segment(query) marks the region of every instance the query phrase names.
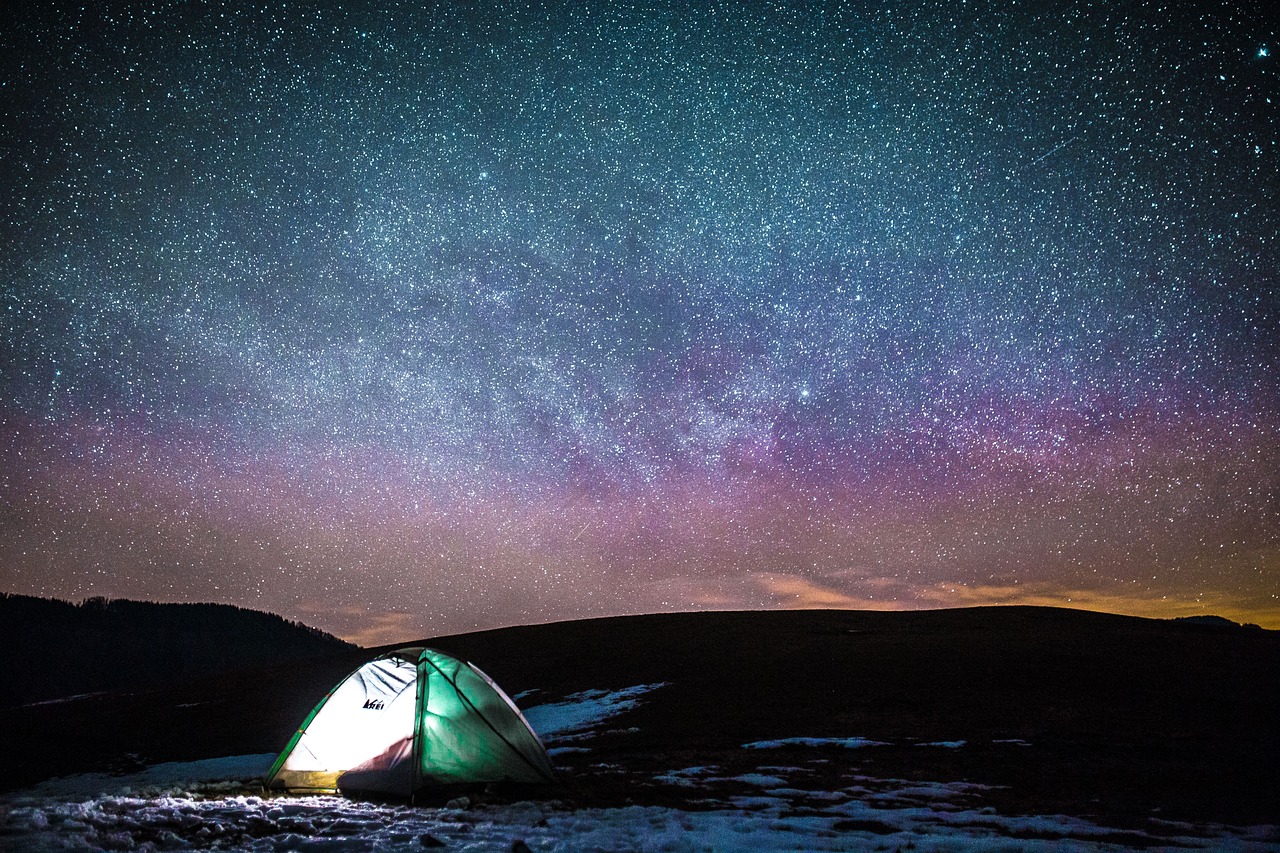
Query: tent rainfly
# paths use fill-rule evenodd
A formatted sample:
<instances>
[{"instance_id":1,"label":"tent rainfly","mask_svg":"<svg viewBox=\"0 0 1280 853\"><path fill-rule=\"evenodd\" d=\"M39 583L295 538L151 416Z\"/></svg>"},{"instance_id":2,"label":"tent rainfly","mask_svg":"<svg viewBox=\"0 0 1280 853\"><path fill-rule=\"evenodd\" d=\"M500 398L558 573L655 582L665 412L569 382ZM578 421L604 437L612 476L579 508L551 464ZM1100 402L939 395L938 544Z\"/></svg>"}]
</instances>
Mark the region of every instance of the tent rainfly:
<instances>
[{"instance_id":1,"label":"tent rainfly","mask_svg":"<svg viewBox=\"0 0 1280 853\"><path fill-rule=\"evenodd\" d=\"M406 647L371 660L342 680L308 715L272 767L264 782L265 788L307 793L340 792L345 794L406 797L433 785L505 781L524 783L554 781L555 772L541 742L510 698L476 666L430 648Z\"/></svg>"}]
</instances>

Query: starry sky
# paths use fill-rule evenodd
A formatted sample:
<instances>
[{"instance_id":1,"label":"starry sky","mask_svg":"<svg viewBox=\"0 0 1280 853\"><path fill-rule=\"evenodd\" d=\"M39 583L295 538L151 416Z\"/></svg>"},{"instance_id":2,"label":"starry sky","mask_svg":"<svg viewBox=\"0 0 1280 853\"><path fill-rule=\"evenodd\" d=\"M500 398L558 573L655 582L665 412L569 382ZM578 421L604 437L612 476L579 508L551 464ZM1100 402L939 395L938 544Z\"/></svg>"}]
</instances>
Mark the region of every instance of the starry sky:
<instances>
[{"instance_id":1,"label":"starry sky","mask_svg":"<svg viewBox=\"0 0 1280 853\"><path fill-rule=\"evenodd\" d=\"M1280 629L1280 133L1276 26L1260 2L602 2L31 4L0 22L0 461L0 592L223 602L273 611L366 644L595 615L702 609L837 607L896 609L1010 603L1049 604L1162 617L1212 613Z\"/></svg>"}]
</instances>

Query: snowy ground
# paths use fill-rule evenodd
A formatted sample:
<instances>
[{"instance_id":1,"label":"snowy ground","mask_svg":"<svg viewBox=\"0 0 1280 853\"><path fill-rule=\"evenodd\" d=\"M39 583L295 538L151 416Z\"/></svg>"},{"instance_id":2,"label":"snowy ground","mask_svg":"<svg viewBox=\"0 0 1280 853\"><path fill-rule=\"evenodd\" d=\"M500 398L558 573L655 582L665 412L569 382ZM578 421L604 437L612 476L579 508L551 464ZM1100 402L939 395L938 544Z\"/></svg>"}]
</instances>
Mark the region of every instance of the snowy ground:
<instances>
[{"instance_id":1,"label":"snowy ground","mask_svg":"<svg viewBox=\"0 0 1280 853\"><path fill-rule=\"evenodd\" d=\"M254 755L150 767L126 776L84 775L54 780L0 800L0 850L148 850L215 849L249 851L519 850L521 843L533 851L798 850L1034 851L1151 849L1164 850L1280 850L1280 831L1275 827L1198 826L1150 821L1141 829L1117 829L1066 816L1006 816L981 805L982 786L956 782L923 783L846 775L838 788L816 790L812 783L831 748L856 749L883 745L860 738L798 738L745 744L760 761L751 772L726 772L715 766L677 767L642 781L677 795L687 807L645 806L582 808L555 801L478 805L459 801L439 809L352 802L338 797L261 797L255 787L275 756ZM621 691L589 691L530 709L526 715L550 745L589 751L591 737L663 685L641 685ZM585 764L588 773L627 773L621 768ZM775 763L784 747L791 747L787 764ZM961 741L926 745L962 749Z\"/></svg>"},{"instance_id":2,"label":"snowy ground","mask_svg":"<svg viewBox=\"0 0 1280 853\"><path fill-rule=\"evenodd\" d=\"M589 747L581 744L602 732L604 723L636 707L644 695L666 685L662 683L638 685L615 691L590 690L572 694L557 702L533 706L523 712L530 726L538 733L551 756L590 752ZM528 692L518 698L530 698Z\"/></svg>"}]
</instances>

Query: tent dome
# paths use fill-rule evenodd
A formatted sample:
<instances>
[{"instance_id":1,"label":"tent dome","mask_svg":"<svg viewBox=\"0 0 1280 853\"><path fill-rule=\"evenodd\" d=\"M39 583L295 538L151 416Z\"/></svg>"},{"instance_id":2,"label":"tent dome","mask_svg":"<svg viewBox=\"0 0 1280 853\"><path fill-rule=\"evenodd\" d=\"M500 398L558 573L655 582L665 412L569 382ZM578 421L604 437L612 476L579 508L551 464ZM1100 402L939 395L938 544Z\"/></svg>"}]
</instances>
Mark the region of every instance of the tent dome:
<instances>
[{"instance_id":1,"label":"tent dome","mask_svg":"<svg viewBox=\"0 0 1280 853\"><path fill-rule=\"evenodd\" d=\"M406 647L381 655L358 668L327 694L306 718L267 774L265 788L310 793L326 792L407 797L431 785L506 781L527 783L554 781L555 773L543 745L510 698L476 666L439 651L422 647Z\"/></svg>"}]
</instances>

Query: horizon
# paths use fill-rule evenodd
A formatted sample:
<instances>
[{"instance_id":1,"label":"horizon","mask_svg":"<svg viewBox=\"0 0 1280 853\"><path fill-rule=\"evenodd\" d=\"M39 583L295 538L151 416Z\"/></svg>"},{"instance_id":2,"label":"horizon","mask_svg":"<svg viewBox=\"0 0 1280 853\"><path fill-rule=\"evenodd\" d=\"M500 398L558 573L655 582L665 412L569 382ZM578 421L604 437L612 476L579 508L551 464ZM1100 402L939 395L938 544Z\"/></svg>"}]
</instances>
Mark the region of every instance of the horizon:
<instances>
[{"instance_id":1,"label":"horizon","mask_svg":"<svg viewBox=\"0 0 1280 853\"><path fill-rule=\"evenodd\" d=\"M548 621L494 625L461 631L416 635L388 639L390 635L379 633L380 628L372 626L347 636L340 636L313 624L299 622L276 612L216 601L178 601L123 599L89 597L78 601L56 598L39 599L83 608L91 601L138 603L161 605L211 605L244 609L303 625L307 628L321 631L336 639L366 649L429 641L436 639L517 628L542 626L603 619L642 618L650 616L782 612L818 612L822 611L896 613L938 613L951 611L1009 607L1068 610L1097 615L1169 621L1204 619L1221 619L1237 627L1266 630L1280 630L1280 628L1232 619L1216 613L1193 613L1167 616L1127 613L1095 609L1069 603L1055 603L1051 604L1012 602L945 606L941 607L903 607L854 608L835 606L801 606L786 608L719 609L709 608L580 616ZM0 596L23 595L0 592Z\"/></svg>"},{"instance_id":2,"label":"horizon","mask_svg":"<svg viewBox=\"0 0 1280 853\"><path fill-rule=\"evenodd\" d=\"M1157 17L1136 9L954 6L896 1L877 8L562 4L434 10L413 5L66 8L45 4L19 10L0 32L0 115L7 130L0 362L0 590L45 597L212 601L270 611L344 637L419 636L610 615L712 609L926 609L987 604L1041 604L1164 618L1208 614L1280 629L1280 149L1273 25L1258 10L1185 4Z\"/></svg>"}]
</instances>

